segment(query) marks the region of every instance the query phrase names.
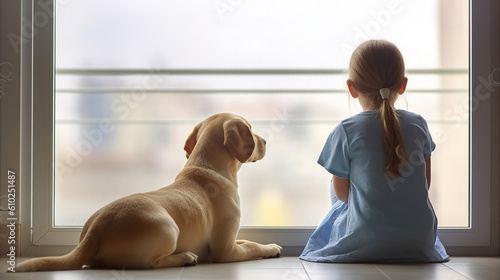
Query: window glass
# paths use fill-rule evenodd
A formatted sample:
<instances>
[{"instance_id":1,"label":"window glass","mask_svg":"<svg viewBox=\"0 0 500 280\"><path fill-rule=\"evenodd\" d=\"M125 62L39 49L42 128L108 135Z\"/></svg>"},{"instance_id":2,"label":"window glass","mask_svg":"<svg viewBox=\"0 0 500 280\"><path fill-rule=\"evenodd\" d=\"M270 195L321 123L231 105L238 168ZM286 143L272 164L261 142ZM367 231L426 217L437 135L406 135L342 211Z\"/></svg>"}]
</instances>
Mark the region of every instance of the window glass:
<instances>
[{"instance_id":1,"label":"window glass","mask_svg":"<svg viewBox=\"0 0 500 280\"><path fill-rule=\"evenodd\" d=\"M441 227L465 227L469 226L468 132L468 1L367 1L290 0L286 1L232 1L130 0L75 0L58 3L56 9L56 39L55 212L55 226L81 226L92 213L113 200L128 194L153 190L170 184L185 163L184 142L194 126L209 115L221 112L230 112L243 116L252 123L253 129L267 140L267 152L264 160L243 166L238 177L242 209L242 226L313 226L318 224L330 208L328 184L331 176L315 162L328 135L338 122L359 112L362 108L347 94L346 70L352 50L365 39L378 38L390 40L399 47L404 56L409 80L407 91L395 106L421 114L427 121L437 147L432 156L432 183L430 195Z\"/></svg>"}]
</instances>

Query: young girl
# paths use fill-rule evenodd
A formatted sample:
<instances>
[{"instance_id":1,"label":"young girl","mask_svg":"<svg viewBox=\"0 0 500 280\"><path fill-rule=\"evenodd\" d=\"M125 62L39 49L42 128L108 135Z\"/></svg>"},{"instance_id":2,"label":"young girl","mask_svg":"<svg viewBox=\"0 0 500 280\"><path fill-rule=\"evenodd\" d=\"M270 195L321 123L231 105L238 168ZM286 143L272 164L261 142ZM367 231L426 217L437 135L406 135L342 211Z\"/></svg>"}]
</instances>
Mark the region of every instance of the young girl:
<instances>
[{"instance_id":1,"label":"young girl","mask_svg":"<svg viewBox=\"0 0 500 280\"><path fill-rule=\"evenodd\" d=\"M426 121L419 115L406 111L394 109L394 104L399 95L404 93L407 82L403 58L397 47L392 43L382 40L371 40L361 44L354 52L350 61L347 85L351 96L358 99L364 111L341 122L330 134L317 162L333 175L332 182L332 207L330 211L310 238L300 258L307 261L328 262L441 262L450 259L437 236L437 219L428 196L428 190L430 186L431 154L435 147L427 127Z\"/></svg>"}]
</instances>

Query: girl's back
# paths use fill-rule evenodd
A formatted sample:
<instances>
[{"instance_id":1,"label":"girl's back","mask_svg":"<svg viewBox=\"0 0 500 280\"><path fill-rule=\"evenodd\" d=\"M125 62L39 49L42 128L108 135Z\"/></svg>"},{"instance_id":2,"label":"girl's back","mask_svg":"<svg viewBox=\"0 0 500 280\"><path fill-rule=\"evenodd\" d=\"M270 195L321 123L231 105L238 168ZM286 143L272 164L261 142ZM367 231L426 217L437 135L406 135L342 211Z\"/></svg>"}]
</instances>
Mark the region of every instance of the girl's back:
<instances>
[{"instance_id":1,"label":"girl's back","mask_svg":"<svg viewBox=\"0 0 500 280\"><path fill-rule=\"evenodd\" d=\"M365 111L341 122L329 136L318 162L333 174L350 178L349 203L337 202L310 240L301 258L312 261L357 262L373 261L410 262L442 261L448 258L441 242L436 248L437 232L437 219L428 197L425 162L434 148L425 120L418 115L405 111L398 110L403 134L409 154L409 160L401 169L401 177L393 180L383 172L386 161L386 157L383 148L383 129L376 111ZM330 230L322 230L326 226Z\"/></svg>"}]
</instances>

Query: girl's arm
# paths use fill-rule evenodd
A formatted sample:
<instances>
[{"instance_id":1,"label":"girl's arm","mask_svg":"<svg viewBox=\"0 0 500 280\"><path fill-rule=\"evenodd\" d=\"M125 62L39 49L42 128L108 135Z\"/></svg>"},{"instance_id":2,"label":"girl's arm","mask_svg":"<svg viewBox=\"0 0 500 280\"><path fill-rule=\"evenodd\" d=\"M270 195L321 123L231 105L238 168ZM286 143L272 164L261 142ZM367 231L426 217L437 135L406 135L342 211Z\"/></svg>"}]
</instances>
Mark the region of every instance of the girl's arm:
<instances>
[{"instance_id":1,"label":"girl's arm","mask_svg":"<svg viewBox=\"0 0 500 280\"><path fill-rule=\"evenodd\" d=\"M335 193L336 197L340 200L347 203L348 199L349 191L349 187L350 183L349 179L341 178L334 175L333 176L333 186Z\"/></svg>"},{"instance_id":2,"label":"girl's arm","mask_svg":"<svg viewBox=\"0 0 500 280\"><path fill-rule=\"evenodd\" d=\"M426 159L425 158L426 168L426 175L428 187L428 191L430 189L431 177L431 161L430 157Z\"/></svg>"}]
</instances>

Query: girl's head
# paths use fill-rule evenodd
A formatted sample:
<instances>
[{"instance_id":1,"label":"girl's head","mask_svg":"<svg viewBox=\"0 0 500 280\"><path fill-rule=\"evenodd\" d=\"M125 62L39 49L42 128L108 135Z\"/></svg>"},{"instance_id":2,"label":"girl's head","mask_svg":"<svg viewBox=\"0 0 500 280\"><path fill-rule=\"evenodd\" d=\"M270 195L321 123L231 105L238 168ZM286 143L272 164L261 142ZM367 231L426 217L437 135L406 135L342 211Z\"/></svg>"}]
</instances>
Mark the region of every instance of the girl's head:
<instances>
[{"instance_id":1,"label":"girl's head","mask_svg":"<svg viewBox=\"0 0 500 280\"><path fill-rule=\"evenodd\" d=\"M371 102L370 107L379 108L383 102L379 92L381 88L390 88L391 94L388 100L393 103L403 86L403 91L406 84L405 67L403 58L398 48L393 43L383 40L369 40L359 45L352 54L349 66L349 80L354 86L357 93L365 97Z\"/></svg>"},{"instance_id":2,"label":"girl's head","mask_svg":"<svg viewBox=\"0 0 500 280\"><path fill-rule=\"evenodd\" d=\"M356 98L360 97L361 104L365 110L378 110L380 116L384 127L384 143L387 160L384 172L391 177L401 177L399 167L407 161L407 154L397 113L394 108L394 103L399 95L405 91L407 80L405 76L405 68L403 58L399 50L394 44L384 40L370 40L363 43L357 47L352 55L349 66L349 78L347 83L352 96ZM387 98L382 98L381 89L388 90L389 94Z\"/></svg>"}]
</instances>

